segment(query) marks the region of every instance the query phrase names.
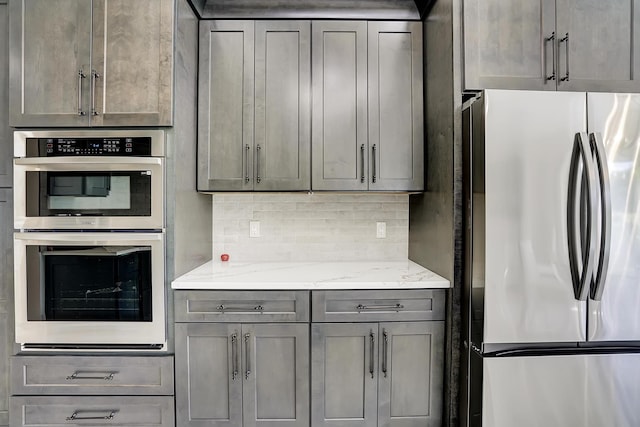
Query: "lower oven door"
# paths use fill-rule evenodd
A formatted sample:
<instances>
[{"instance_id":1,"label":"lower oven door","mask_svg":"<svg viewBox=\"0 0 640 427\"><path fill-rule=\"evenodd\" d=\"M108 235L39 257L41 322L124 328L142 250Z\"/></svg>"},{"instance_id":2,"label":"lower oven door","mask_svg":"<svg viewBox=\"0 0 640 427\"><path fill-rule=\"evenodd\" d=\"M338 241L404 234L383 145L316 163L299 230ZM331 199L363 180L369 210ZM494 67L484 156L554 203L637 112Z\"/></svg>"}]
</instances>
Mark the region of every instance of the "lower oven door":
<instances>
[{"instance_id":1,"label":"lower oven door","mask_svg":"<svg viewBox=\"0 0 640 427\"><path fill-rule=\"evenodd\" d=\"M162 347L166 340L164 273L164 233L81 233L29 232L14 234L15 268L15 313L16 341L26 346L57 346L64 345L93 347L98 346L133 347L146 346Z\"/></svg>"}]
</instances>

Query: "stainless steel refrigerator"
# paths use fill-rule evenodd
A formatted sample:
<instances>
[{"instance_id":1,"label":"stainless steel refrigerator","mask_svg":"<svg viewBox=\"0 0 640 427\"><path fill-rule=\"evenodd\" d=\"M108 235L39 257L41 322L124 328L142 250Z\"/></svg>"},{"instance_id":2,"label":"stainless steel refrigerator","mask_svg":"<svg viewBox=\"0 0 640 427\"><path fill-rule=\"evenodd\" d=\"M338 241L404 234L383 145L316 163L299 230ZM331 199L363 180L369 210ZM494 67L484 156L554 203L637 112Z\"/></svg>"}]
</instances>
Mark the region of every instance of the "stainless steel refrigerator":
<instances>
[{"instance_id":1,"label":"stainless steel refrigerator","mask_svg":"<svg viewBox=\"0 0 640 427\"><path fill-rule=\"evenodd\" d=\"M640 95L628 94L486 90L465 103L463 113L463 197L465 205L464 268L464 312L465 338L463 416L466 425L491 427L538 426L640 427Z\"/></svg>"}]
</instances>

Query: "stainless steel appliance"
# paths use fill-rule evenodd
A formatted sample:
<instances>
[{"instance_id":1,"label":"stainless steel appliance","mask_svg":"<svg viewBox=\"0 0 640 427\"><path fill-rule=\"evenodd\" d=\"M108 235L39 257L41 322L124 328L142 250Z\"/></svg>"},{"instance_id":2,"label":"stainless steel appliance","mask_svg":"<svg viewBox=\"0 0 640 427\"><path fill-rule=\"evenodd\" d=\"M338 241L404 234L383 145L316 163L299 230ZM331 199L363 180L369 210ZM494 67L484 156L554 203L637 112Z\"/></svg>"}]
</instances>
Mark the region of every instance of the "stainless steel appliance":
<instances>
[{"instance_id":1,"label":"stainless steel appliance","mask_svg":"<svg viewBox=\"0 0 640 427\"><path fill-rule=\"evenodd\" d=\"M468 348L462 370L468 373L464 402L465 425L494 427L531 426L639 426L640 418L640 294L640 95L618 94L487 90L466 104L463 113L464 150L465 248L465 344Z\"/></svg>"},{"instance_id":2,"label":"stainless steel appliance","mask_svg":"<svg viewBox=\"0 0 640 427\"><path fill-rule=\"evenodd\" d=\"M75 131L19 131L14 133L14 207L14 228L23 230L46 229L162 229L164 225L164 130L139 130Z\"/></svg>"},{"instance_id":3,"label":"stainless steel appliance","mask_svg":"<svg viewBox=\"0 0 640 427\"><path fill-rule=\"evenodd\" d=\"M164 233L56 232L24 232L14 234L15 283L15 319L16 341L26 348L162 348L165 342Z\"/></svg>"}]
</instances>

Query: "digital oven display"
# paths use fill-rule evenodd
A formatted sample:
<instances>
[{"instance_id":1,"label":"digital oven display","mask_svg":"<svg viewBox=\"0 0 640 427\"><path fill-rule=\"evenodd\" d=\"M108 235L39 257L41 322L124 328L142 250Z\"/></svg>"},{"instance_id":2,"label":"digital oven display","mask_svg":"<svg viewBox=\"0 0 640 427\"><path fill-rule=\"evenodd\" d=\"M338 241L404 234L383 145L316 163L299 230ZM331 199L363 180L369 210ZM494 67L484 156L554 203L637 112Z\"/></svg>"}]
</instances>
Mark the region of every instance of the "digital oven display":
<instances>
[{"instance_id":1,"label":"digital oven display","mask_svg":"<svg viewBox=\"0 0 640 427\"><path fill-rule=\"evenodd\" d=\"M38 150L38 157L77 156L151 156L151 137L111 137L109 138L36 138Z\"/></svg>"}]
</instances>

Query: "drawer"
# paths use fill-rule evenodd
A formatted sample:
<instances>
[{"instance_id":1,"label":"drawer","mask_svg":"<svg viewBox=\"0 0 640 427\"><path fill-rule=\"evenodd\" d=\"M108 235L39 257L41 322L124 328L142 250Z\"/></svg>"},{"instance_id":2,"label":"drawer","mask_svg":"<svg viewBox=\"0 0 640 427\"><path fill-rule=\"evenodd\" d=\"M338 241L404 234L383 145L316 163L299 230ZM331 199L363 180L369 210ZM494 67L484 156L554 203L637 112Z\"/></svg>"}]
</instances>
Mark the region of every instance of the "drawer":
<instances>
[{"instance_id":1,"label":"drawer","mask_svg":"<svg viewBox=\"0 0 640 427\"><path fill-rule=\"evenodd\" d=\"M29 426L45 427L50 426L84 426L91 425L120 426L169 427L174 425L174 408L173 397L165 396L63 396L28 397L10 397L10 426L14 427Z\"/></svg>"},{"instance_id":2,"label":"drawer","mask_svg":"<svg viewBox=\"0 0 640 427\"><path fill-rule=\"evenodd\" d=\"M152 357L126 356L13 356L11 362L12 394L19 395L174 395L173 369L173 356Z\"/></svg>"},{"instance_id":3,"label":"drawer","mask_svg":"<svg viewBox=\"0 0 640 427\"><path fill-rule=\"evenodd\" d=\"M401 321L445 320L445 290L433 290L418 289L414 290L338 291L312 291L312 322L356 322Z\"/></svg>"},{"instance_id":4,"label":"drawer","mask_svg":"<svg viewBox=\"0 0 640 427\"><path fill-rule=\"evenodd\" d=\"M309 322L309 291L204 291L176 291L174 295L175 311L175 322L181 322Z\"/></svg>"}]
</instances>

